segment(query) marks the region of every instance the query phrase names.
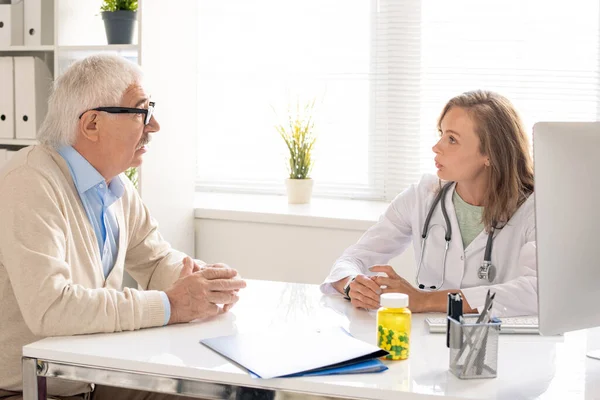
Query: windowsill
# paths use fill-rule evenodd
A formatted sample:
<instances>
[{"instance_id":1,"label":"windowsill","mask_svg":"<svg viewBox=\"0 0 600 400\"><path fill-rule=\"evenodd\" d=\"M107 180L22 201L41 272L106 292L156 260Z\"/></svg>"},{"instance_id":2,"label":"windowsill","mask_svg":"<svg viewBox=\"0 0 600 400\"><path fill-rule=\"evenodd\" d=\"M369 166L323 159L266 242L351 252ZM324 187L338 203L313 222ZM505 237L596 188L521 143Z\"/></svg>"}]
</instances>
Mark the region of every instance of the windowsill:
<instances>
[{"instance_id":1,"label":"windowsill","mask_svg":"<svg viewBox=\"0 0 600 400\"><path fill-rule=\"evenodd\" d=\"M287 197L274 195L258 195L204 192L196 192L194 201L195 219L204 219L238 221L303 226L356 230L365 230L374 224L390 203L380 201L350 200L338 199L313 198L310 204L295 205L287 203Z\"/></svg>"}]
</instances>

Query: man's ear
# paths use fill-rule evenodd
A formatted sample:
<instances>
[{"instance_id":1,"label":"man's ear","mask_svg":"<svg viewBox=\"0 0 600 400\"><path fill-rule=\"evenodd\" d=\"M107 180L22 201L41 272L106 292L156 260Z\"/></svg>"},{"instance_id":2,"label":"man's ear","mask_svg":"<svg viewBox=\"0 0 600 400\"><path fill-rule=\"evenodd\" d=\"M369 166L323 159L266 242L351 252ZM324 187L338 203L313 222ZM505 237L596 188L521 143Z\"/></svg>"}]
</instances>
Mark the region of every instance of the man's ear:
<instances>
[{"instance_id":1,"label":"man's ear","mask_svg":"<svg viewBox=\"0 0 600 400\"><path fill-rule=\"evenodd\" d=\"M99 139L99 133L100 117L97 112L92 111L84 114L79 121L79 130L86 138L92 142L97 142Z\"/></svg>"}]
</instances>

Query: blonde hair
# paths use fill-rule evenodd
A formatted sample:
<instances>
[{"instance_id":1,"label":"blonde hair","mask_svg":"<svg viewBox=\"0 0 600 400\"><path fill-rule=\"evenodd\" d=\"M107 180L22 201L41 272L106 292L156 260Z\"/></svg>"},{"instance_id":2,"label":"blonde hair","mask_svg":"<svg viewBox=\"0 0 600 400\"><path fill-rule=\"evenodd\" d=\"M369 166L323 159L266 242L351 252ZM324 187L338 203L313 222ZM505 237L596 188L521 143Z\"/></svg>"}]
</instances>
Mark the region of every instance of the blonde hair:
<instances>
[{"instance_id":1,"label":"blonde hair","mask_svg":"<svg viewBox=\"0 0 600 400\"><path fill-rule=\"evenodd\" d=\"M73 145L76 139L78 119L80 114L90 109L103 106L120 106L125 90L133 84L142 82L143 74L139 66L121 57L114 55L103 54L90 56L74 63L55 82L53 90L48 102L48 112L37 135L39 142L56 149L66 145Z\"/></svg>"},{"instance_id":2,"label":"blonde hair","mask_svg":"<svg viewBox=\"0 0 600 400\"><path fill-rule=\"evenodd\" d=\"M486 168L489 172L488 186L484 200L484 208L482 219L485 229L489 232L492 227L500 228L504 226L521 205L534 190L533 164L530 153L528 139L521 119L514 107L508 99L496 93L489 91L478 90L461 94L449 100L442 111L438 120L438 130L441 130L441 121L449 110L454 107L459 107L465 109L474 121L476 132L480 140L480 152L489 158L490 166Z\"/></svg>"}]
</instances>

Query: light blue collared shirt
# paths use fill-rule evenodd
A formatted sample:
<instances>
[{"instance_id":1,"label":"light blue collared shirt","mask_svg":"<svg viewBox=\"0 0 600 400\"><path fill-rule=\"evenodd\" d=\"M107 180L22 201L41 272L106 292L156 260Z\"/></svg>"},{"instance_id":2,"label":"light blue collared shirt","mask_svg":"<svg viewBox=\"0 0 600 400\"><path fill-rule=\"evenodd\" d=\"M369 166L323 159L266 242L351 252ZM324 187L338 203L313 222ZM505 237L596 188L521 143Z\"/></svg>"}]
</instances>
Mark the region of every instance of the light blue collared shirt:
<instances>
[{"instance_id":1,"label":"light blue collared shirt","mask_svg":"<svg viewBox=\"0 0 600 400\"><path fill-rule=\"evenodd\" d=\"M87 215L94 230L98 243L103 270L105 279L113 269L118 253L119 227L114 212L110 206L123 196L125 189L120 177L116 177L107 185L103 176L78 152L71 146L65 146L57 150L67 163L76 188ZM165 325L169 322L171 311L167 293L161 292L165 309Z\"/></svg>"}]
</instances>

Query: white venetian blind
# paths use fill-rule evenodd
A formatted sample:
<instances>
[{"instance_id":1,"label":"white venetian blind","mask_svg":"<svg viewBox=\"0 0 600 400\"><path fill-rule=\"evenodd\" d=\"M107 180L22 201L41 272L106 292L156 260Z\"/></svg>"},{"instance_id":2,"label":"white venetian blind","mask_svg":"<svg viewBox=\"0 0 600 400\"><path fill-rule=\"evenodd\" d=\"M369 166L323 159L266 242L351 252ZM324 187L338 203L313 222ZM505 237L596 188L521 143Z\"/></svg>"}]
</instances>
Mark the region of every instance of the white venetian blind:
<instances>
[{"instance_id":1,"label":"white venetian blind","mask_svg":"<svg viewBox=\"0 0 600 400\"><path fill-rule=\"evenodd\" d=\"M423 0L422 5L423 23L421 69L421 124L433 131L436 117L448 98L463 91L481 88L497 91L510 99L520 113L529 132L535 122L545 120L575 121L580 120L597 120L599 89L598 77L599 1L579 0L568 2L533 0L443 1ZM425 155L431 153L432 140L422 147L423 171L430 165Z\"/></svg>"},{"instance_id":2,"label":"white venetian blind","mask_svg":"<svg viewBox=\"0 0 600 400\"><path fill-rule=\"evenodd\" d=\"M316 130L319 138L314 172L316 195L390 199L425 172L433 172L431 147L437 138L436 120L446 101L455 95L473 89L494 90L508 97L520 112L529 130L539 120L597 120L600 93L598 49L599 25L599 1L577 0L569 3L538 0L323 0L239 1L201 1L199 18L199 92L198 188L205 190L264 192L282 192L285 175L284 148L273 127L277 120L271 106L284 115L287 105L299 99L317 98Z\"/></svg>"}]
</instances>

